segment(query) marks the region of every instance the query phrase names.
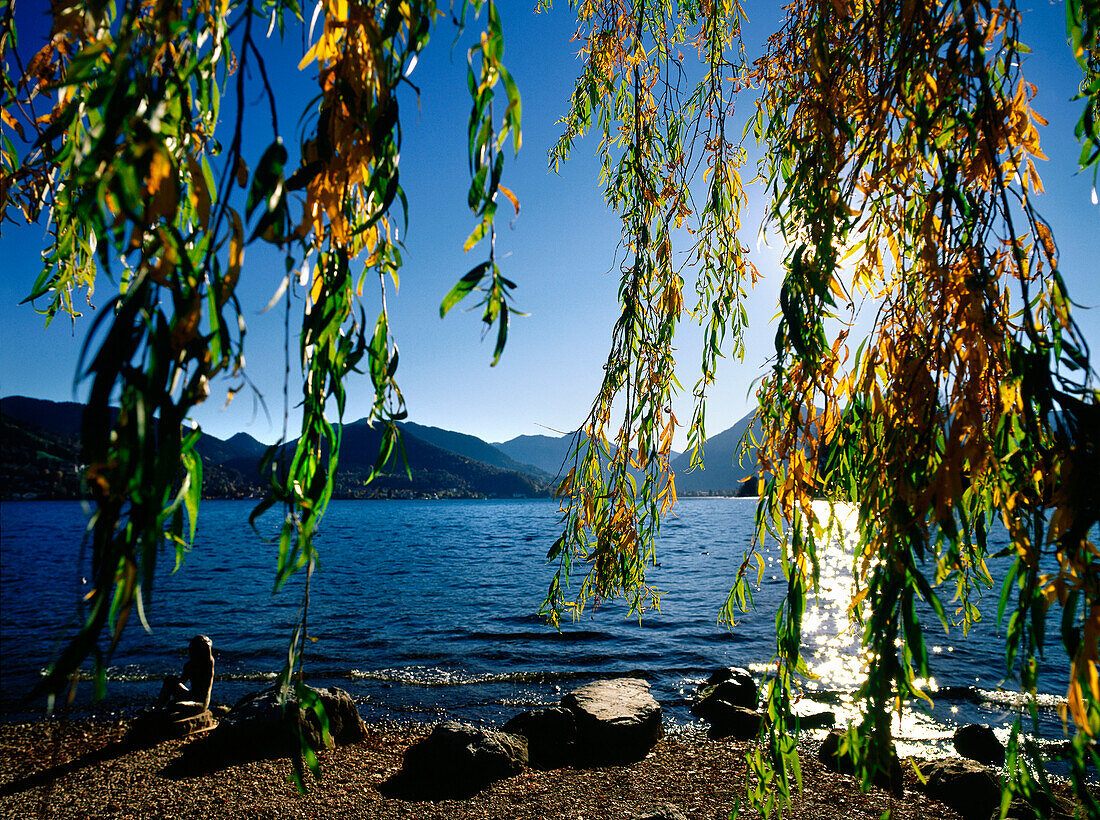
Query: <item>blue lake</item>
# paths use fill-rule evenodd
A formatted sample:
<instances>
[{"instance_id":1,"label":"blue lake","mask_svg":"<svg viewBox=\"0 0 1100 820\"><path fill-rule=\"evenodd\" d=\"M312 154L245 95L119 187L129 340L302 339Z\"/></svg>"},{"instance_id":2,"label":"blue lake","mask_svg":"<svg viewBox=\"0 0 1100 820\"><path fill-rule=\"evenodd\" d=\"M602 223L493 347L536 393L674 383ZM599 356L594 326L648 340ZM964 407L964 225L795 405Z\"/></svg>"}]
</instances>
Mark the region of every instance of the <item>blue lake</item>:
<instances>
[{"instance_id":1,"label":"blue lake","mask_svg":"<svg viewBox=\"0 0 1100 820\"><path fill-rule=\"evenodd\" d=\"M732 629L718 623L718 615L754 529L754 499L685 499L664 527L649 580L662 591L661 610L630 618L620 603L610 603L555 631L537 615L553 572L544 559L558 532L557 505L545 500L471 501L333 501L316 542L322 558L312 582L306 674L315 685L339 685L353 694L366 718L438 719L445 715L473 721L501 722L525 707L554 703L570 688L598 677L633 674L648 678L672 731L693 726L687 706L696 684L718 666L746 666L765 675L774 650L774 613L786 586L772 547L763 549L766 563L756 611L744 615ZM169 550L146 610L150 634L133 617L111 662L107 703L90 704L91 684L81 684L77 709L126 708L155 698L162 676L180 671L188 638L199 632L212 637L216 662L215 702L230 703L265 684L285 663L287 642L301 602L304 573L272 595L276 547L261 540L246 523L252 502L203 501L196 544L177 573ZM75 619L83 584L82 548L85 514L79 502L11 502L0 508L0 713L12 719L39 708L21 701ZM996 614L997 588L981 602L986 618L964 638L960 628L949 635L929 616L926 629L936 687L965 689L937 699L931 714L908 710L897 726L903 749L946 747L955 724L977 721L993 725L1002 735L1023 706L1005 672ZM848 564L840 544L823 569L823 594L808 609L804 643L820 676L802 707L824 704L845 717L845 694L853 689L859 668L843 605ZM1054 707L1065 690L1057 634L1050 634L1049 661L1042 663L1039 735L1060 738L1061 722ZM274 534L279 516L269 513L260 524Z\"/></svg>"}]
</instances>

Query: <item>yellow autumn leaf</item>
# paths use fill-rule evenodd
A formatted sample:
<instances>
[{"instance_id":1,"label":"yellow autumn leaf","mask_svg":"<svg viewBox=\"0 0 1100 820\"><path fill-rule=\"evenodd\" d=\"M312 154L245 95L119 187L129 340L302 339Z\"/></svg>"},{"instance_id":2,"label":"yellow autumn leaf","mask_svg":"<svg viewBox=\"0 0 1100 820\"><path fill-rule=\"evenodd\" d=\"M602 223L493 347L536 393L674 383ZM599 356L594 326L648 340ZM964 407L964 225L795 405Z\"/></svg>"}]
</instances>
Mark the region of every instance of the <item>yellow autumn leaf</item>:
<instances>
[{"instance_id":1,"label":"yellow autumn leaf","mask_svg":"<svg viewBox=\"0 0 1100 820\"><path fill-rule=\"evenodd\" d=\"M156 195L160 189L163 182L166 179L172 174L173 169L171 161L164 152L158 149L155 152L150 162L149 174L146 181L147 189L151 195Z\"/></svg>"},{"instance_id":2,"label":"yellow autumn leaf","mask_svg":"<svg viewBox=\"0 0 1100 820\"><path fill-rule=\"evenodd\" d=\"M520 204L518 199L514 193L508 188L502 184L498 185L498 190L505 195L514 207L516 215L518 216L520 209Z\"/></svg>"},{"instance_id":3,"label":"yellow autumn leaf","mask_svg":"<svg viewBox=\"0 0 1100 820\"><path fill-rule=\"evenodd\" d=\"M197 214L199 228L208 228L211 205L211 198L201 166L194 156L188 156L188 168L190 180L189 195L191 203Z\"/></svg>"},{"instance_id":4,"label":"yellow autumn leaf","mask_svg":"<svg viewBox=\"0 0 1100 820\"><path fill-rule=\"evenodd\" d=\"M300 61L298 65L298 71L302 70L305 68L316 59L317 51L321 41L320 40L312 46L306 53Z\"/></svg>"},{"instance_id":5,"label":"yellow autumn leaf","mask_svg":"<svg viewBox=\"0 0 1100 820\"><path fill-rule=\"evenodd\" d=\"M24 138L24 134L22 126L6 108L4 109L0 109L0 118L2 118L3 122L18 133L21 138Z\"/></svg>"},{"instance_id":6,"label":"yellow autumn leaf","mask_svg":"<svg viewBox=\"0 0 1100 820\"><path fill-rule=\"evenodd\" d=\"M1033 189L1040 193L1044 193L1042 182L1036 170L1032 161L1028 159L1027 167L1029 176Z\"/></svg>"}]
</instances>

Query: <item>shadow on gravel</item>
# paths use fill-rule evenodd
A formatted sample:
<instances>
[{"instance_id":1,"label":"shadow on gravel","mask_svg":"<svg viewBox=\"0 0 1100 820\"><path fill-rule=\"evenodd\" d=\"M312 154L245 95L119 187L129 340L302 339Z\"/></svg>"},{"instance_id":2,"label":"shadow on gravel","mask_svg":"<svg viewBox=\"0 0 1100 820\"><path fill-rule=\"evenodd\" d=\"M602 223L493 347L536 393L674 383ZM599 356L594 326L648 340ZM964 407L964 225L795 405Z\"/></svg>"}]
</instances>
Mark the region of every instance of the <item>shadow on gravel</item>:
<instances>
[{"instance_id":1,"label":"shadow on gravel","mask_svg":"<svg viewBox=\"0 0 1100 820\"><path fill-rule=\"evenodd\" d=\"M224 738L213 733L196 739L182 748L181 753L167 764L159 773L163 777L178 781L212 774L238 764L259 760L289 758L301 753L297 738L275 737L267 747L242 749L226 743Z\"/></svg>"},{"instance_id":2,"label":"shadow on gravel","mask_svg":"<svg viewBox=\"0 0 1100 820\"><path fill-rule=\"evenodd\" d=\"M377 786L377 791L385 797L414 802L449 800L459 800L471 798L489 786L491 782L468 781L464 783L444 780L431 782L412 775L402 769Z\"/></svg>"},{"instance_id":3,"label":"shadow on gravel","mask_svg":"<svg viewBox=\"0 0 1100 820\"><path fill-rule=\"evenodd\" d=\"M67 762L56 764L37 772L22 777L7 784L0 788L0 797L12 796L31 789L50 786L62 777L92 766L117 759L131 752L146 748L155 744L139 744L127 739L113 741L99 750L87 752ZM54 757L61 757L59 751Z\"/></svg>"}]
</instances>

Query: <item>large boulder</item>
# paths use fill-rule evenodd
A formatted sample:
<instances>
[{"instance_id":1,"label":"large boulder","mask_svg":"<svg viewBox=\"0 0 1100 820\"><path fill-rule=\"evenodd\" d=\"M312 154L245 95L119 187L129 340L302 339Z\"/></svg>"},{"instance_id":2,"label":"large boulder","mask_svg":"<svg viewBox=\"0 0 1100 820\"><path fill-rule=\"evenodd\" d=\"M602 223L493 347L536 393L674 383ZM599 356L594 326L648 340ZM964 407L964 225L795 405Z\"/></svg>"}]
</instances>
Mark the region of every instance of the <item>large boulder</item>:
<instances>
[{"instance_id":1,"label":"large boulder","mask_svg":"<svg viewBox=\"0 0 1100 820\"><path fill-rule=\"evenodd\" d=\"M762 718L755 710L758 699L758 689L755 681L747 670L729 667L717 670L696 690L690 709L692 714L711 723L708 736L713 739L732 737L741 740L752 738L758 734Z\"/></svg>"},{"instance_id":2,"label":"large boulder","mask_svg":"<svg viewBox=\"0 0 1100 820\"><path fill-rule=\"evenodd\" d=\"M934 760L919 760L916 765L925 781L922 788L932 798L946 804L968 820L987 820L1000 805L1001 797L1000 783L990 768L974 761L956 758Z\"/></svg>"},{"instance_id":3,"label":"large boulder","mask_svg":"<svg viewBox=\"0 0 1100 820\"><path fill-rule=\"evenodd\" d=\"M828 710L817 711L796 712L795 717L801 730L832 729L836 723L836 717L835 712Z\"/></svg>"},{"instance_id":4,"label":"large boulder","mask_svg":"<svg viewBox=\"0 0 1100 820\"><path fill-rule=\"evenodd\" d=\"M561 705L572 712L576 721L578 762L595 765L633 762L643 758L663 735L662 710L650 693L648 682L633 677L592 682L580 687L562 698Z\"/></svg>"},{"instance_id":5,"label":"large boulder","mask_svg":"<svg viewBox=\"0 0 1100 820\"><path fill-rule=\"evenodd\" d=\"M550 769L570 765L576 759L577 723L573 712L563 707L548 707L522 712L508 721L503 728L505 732L523 736L526 740L530 767L542 769Z\"/></svg>"},{"instance_id":6,"label":"large boulder","mask_svg":"<svg viewBox=\"0 0 1100 820\"><path fill-rule=\"evenodd\" d=\"M827 734L819 748L818 758L829 769L845 774L855 775L855 766L850 756L840 751L841 743L846 733L844 729L833 729ZM892 792L896 795L901 795L903 791L902 769L900 761L896 753L892 753L886 772L880 770L873 779L874 785Z\"/></svg>"},{"instance_id":7,"label":"large boulder","mask_svg":"<svg viewBox=\"0 0 1100 820\"><path fill-rule=\"evenodd\" d=\"M732 737L738 740L746 740L754 738L759 734L762 718L761 714L750 709L718 701L708 713L711 724L708 731L708 737L712 739L720 739Z\"/></svg>"},{"instance_id":8,"label":"large boulder","mask_svg":"<svg viewBox=\"0 0 1100 820\"><path fill-rule=\"evenodd\" d=\"M954 732L953 739L954 748L962 757L977 761L986 765L999 766L1003 764L1005 759L1005 751L1004 747L991 728L977 724L970 724L960 727Z\"/></svg>"},{"instance_id":9,"label":"large boulder","mask_svg":"<svg viewBox=\"0 0 1100 820\"><path fill-rule=\"evenodd\" d=\"M221 719L217 728L210 736L210 745L224 757L240 759L262 759L293 754L300 750L299 727L311 749L320 750L326 746L318 716L312 708L302 708L292 690L285 704L280 702L278 687L271 688L244 697ZM353 743L366 736L366 728L354 703L346 692L338 688L318 689L307 687L323 707L332 743L338 745Z\"/></svg>"},{"instance_id":10,"label":"large boulder","mask_svg":"<svg viewBox=\"0 0 1100 820\"><path fill-rule=\"evenodd\" d=\"M435 727L428 737L410 746L405 754L402 770L384 785L383 792L406 797L438 799L469 797L491 783L519 773L528 763L527 743L524 737L496 730L479 728L449 720Z\"/></svg>"},{"instance_id":11,"label":"large boulder","mask_svg":"<svg viewBox=\"0 0 1100 820\"><path fill-rule=\"evenodd\" d=\"M724 668L715 672L697 689L692 701L691 712L695 716L710 720L710 713L719 702L752 710L756 708L758 700L758 689L755 681L747 670L736 668Z\"/></svg>"}]
</instances>

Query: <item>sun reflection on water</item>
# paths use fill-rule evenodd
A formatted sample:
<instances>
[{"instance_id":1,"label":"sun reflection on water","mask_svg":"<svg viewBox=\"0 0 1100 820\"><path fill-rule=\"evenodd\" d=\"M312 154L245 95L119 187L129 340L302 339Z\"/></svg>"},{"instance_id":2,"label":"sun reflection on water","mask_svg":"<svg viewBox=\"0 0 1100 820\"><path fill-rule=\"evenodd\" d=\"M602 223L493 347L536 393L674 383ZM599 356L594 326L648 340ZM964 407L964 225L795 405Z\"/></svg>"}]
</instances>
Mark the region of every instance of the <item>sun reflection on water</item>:
<instances>
[{"instance_id":1,"label":"sun reflection on water","mask_svg":"<svg viewBox=\"0 0 1100 820\"><path fill-rule=\"evenodd\" d=\"M860 711L852 696L866 678L871 655L861 648L860 636L861 627L850 611L854 591L853 560L858 538L858 508L851 504L815 501L814 512L826 537L819 541L819 588L808 596L802 627L803 649L808 665L815 678L807 682L803 702L795 706L796 714L812 714L817 708L827 708L835 714L838 727L860 720ZM896 717L894 732L897 750L900 755L927 753L930 745L947 749L950 745L952 729L932 718L922 701L915 706L907 703ZM915 680L919 688L933 696L938 689L936 678ZM935 646L930 649L935 654L954 651L952 646Z\"/></svg>"},{"instance_id":2,"label":"sun reflection on water","mask_svg":"<svg viewBox=\"0 0 1100 820\"><path fill-rule=\"evenodd\" d=\"M857 688L866 675L866 665L860 651L859 628L849 616L849 607L854 591L852 565L857 536L858 509L853 505L816 501L813 507L819 524L828 534L818 553L820 570L818 591L808 599L803 624L804 647L809 655L808 661L813 672L818 677L816 688L841 691Z\"/></svg>"}]
</instances>

